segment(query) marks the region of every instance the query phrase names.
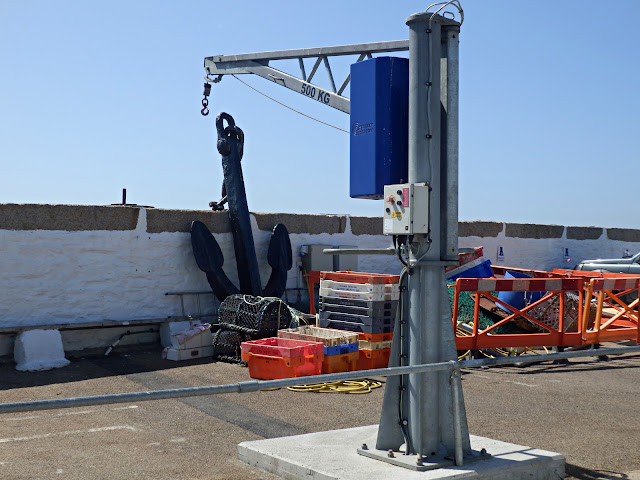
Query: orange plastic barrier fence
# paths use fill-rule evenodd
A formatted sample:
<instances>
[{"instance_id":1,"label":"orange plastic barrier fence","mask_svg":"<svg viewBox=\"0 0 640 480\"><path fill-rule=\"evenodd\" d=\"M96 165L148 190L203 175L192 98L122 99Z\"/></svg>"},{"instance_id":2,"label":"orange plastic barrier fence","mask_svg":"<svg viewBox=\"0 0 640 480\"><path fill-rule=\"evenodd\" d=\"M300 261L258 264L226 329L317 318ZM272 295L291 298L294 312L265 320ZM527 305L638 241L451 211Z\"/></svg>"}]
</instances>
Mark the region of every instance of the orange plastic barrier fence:
<instances>
[{"instance_id":1,"label":"orange plastic barrier fence","mask_svg":"<svg viewBox=\"0 0 640 480\"><path fill-rule=\"evenodd\" d=\"M633 340L640 343L640 330L638 326L638 290L640 281L636 279L617 278L589 279L585 296L585 304L589 304L594 299L597 303L597 308L593 328L588 329L586 323L589 319L583 317L583 343L597 343L604 341ZM632 293L636 293L634 300L627 304L621 297Z\"/></svg>"},{"instance_id":2,"label":"orange plastic barrier fence","mask_svg":"<svg viewBox=\"0 0 640 480\"><path fill-rule=\"evenodd\" d=\"M555 272L520 271L533 274L535 278L503 279L499 278L481 279L458 279L455 284L453 312L454 328L460 320L472 325L470 332L457 331L456 342L458 350L470 350L513 347L552 346L564 347L598 343L602 341L632 340L640 343L640 331L638 327L637 296L640 286L640 277L631 278L616 275L609 278L593 278L589 275L574 275L573 271ZM518 309L498 299L499 292L544 292L540 299ZM490 305L503 307L504 318L484 328L480 327L479 317L483 300ZM473 318L459 318L460 295L463 291L475 296ZM512 323L537 331L514 334L496 333L497 328ZM635 300L627 303L620 297L636 292Z\"/></svg>"}]
</instances>

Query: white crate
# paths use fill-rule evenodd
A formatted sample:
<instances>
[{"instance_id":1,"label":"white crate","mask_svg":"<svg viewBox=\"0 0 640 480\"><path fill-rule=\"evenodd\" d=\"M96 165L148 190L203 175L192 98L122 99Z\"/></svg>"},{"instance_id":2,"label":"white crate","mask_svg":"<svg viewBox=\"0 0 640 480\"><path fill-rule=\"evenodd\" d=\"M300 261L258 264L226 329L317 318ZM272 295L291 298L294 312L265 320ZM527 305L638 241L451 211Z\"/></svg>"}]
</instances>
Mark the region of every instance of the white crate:
<instances>
[{"instance_id":1,"label":"white crate","mask_svg":"<svg viewBox=\"0 0 640 480\"><path fill-rule=\"evenodd\" d=\"M336 290L354 292L363 292L377 294L399 292L399 284L381 284L359 283L354 283L342 282L325 279L320 279L320 288L328 288Z\"/></svg>"},{"instance_id":2,"label":"white crate","mask_svg":"<svg viewBox=\"0 0 640 480\"><path fill-rule=\"evenodd\" d=\"M399 291L393 292L380 292L382 293L367 292L347 291L330 288L321 288L319 290L319 297L330 297L346 299L352 299L372 301L388 301L399 300Z\"/></svg>"},{"instance_id":3,"label":"white crate","mask_svg":"<svg viewBox=\"0 0 640 480\"><path fill-rule=\"evenodd\" d=\"M190 348L186 349L178 348L166 348L166 359L174 361L179 361L193 359L197 358L212 357L213 355L213 345L209 346L205 346L197 348Z\"/></svg>"}]
</instances>

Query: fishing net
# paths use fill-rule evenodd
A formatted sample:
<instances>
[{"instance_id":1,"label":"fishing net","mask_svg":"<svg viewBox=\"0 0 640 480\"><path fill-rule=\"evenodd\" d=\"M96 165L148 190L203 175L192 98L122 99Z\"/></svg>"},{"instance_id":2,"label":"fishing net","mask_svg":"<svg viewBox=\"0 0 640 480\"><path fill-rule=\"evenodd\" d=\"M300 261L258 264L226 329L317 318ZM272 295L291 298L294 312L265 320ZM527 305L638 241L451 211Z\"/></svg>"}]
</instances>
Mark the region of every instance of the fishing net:
<instances>
[{"instance_id":1,"label":"fishing net","mask_svg":"<svg viewBox=\"0 0 640 480\"><path fill-rule=\"evenodd\" d=\"M279 298L250 296L250 295L237 294L229 296L222 302L218 311L218 318L220 329L213 338L214 358L234 363L242 363L240 343L247 341L276 336L279 329L297 327L299 314L296 310L292 309Z\"/></svg>"},{"instance_id":2,"label":"fishing net","mask_svg":"<svg viewBox=\"0 0 640 480\"><path fill-rule=\"evenodd\" d=\"M278 329L290 327L292 316L287 305L280 298L260 297L238 294L229 296L222 302L218 313L218 317L221 328L238 331L252 335L258 335L262 338L275 335Z\"/></svg>"},{"instance_id":3,"label":"fishing net","mask_svg":"<svg viewBox=\"0 0 640 480\"><path fill-rule=\"evenodd\" d=\"M233 363L241 363L241 350L240 346L242 342L254 339L250 335L236 331L230 330L224 330L220 329L214 334L213 341L213 355L216 359Z\"/></svg>"},{"instance_id":4,"label":"fishing net","mask_svg":"<svg viewBox=\"0 0 640 480\"><path fill-rule=\"evenodd\" d=\"M529 313L534 318L544 324L556 330L559 328L560 302L560 297L556 295L552 298L531 309ZM576 332L578 327L580 300L577 292L565 292L563 330L566 332ZM589 306L589 318L587 328L591 326L595 318L597 307L594 303ZM536 327L542 332L547 331L539 327Z\"/></svg>"},{"instance_id":5,"label":"fishing net","mask_svg":"<svg viewBox=\"0 0 640 480\"><path fill-rule=\"evenodd\" d=\"M463 322L473 326L474 318L475 300L471 297L470 292L464 291L459 293L458 306L458 313L457 322ZM504 318L495 313L480 308L478 316L478 329L483 330L493 325ZM510 334L527 333L527 331L519 327L512 322L506 324L498 327L491 332L494 334ZM450 303L452 310L455 296L455 281L447 281L449 298ZM491 294L497 296L497 292L491 292Z\"/></svg>"}]
</instances>

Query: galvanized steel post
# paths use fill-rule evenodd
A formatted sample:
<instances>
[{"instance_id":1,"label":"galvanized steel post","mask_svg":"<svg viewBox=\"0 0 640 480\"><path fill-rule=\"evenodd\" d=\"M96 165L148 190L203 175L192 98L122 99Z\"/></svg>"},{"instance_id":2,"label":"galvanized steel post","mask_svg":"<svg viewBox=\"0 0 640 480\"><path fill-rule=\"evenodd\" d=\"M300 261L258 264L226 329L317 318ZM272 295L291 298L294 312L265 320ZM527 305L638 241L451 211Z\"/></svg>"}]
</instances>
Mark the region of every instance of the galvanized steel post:
<instances>
[{"instance_id":1,"label":"galvanized steel post","mask_svg":"<svg viewBox=\"0 0 640 480\"><path fill-rule=\"evenodd\" d=\"M410 259L412 266L408 284L409 302L409 365L456 360L457 354L444 273L445 264L457 251L457 185L457 38L450 38L460 28L458 23L444 17L426 12L410 16L407 21L410 30L409 165L409 183L426 182L432 187L429 205L429 235L424 238L414 238L420 247L412 250ZM471 453L470 443L462 393L454 400L448 375L443 372L410 375L409 384L409 431L415 452L425 457L437 457L443 446L449 456L456 452L456 439L461 443L465 454ZM442 68L442 58L450 55L453 61ZM458 422L454 421L453 401L457 404ZM442 99L446 102L446 118L442 118ZM455 247L449 244L454 240L450 234L455 234ZM455 423L459 423L456 436ZM450 45L450 40L455 40L455 45Z\"/></svg>"},{"instance_id":2,"label":"galvanized steel post","mask_svg":"<svg viewBox=\"0 0 640 480\"><path fill-rule=\"evenodd\" d=\"M401 330L407 332L406 337L394 343L392 365L400 364L406 352L409 365L455 361L457 356L444 270L446 265L457 259L457 247L458 117L458 36L460 24L448 18L428 12L411 15L406 21L409 28L409 183L427 183L431 188L429 203L429 235L416 234L411 241L406 307ZM398 449L402 436L408 453L418 455L421 462L436 464L446 463L445 457L456 457L461 464L463 455L471 455L471 450L463 398L458 379L452 383L448 372L411 373L404 385L400 385L401 395L387 384L376 449ZM399 419L397 411L406 412Z\"/></svg>"},{"instance_id":3,"label":"galvanized steel post","mask_svg":"<svg viewBox=\"0 0 640 480\"><path fill-rule=\"evenodd\" d=\"M445 218L443 224L441 252L443 260L458 260L458 119L459 97L459 42L460 24L442 25L443 36L447 36L442 54L441 85L441 95L443 118L441 129L446 133L442 147L441 161L443 178L442 185L446 187L441 190L441 211Z\"/></svg>"}]
</instances>

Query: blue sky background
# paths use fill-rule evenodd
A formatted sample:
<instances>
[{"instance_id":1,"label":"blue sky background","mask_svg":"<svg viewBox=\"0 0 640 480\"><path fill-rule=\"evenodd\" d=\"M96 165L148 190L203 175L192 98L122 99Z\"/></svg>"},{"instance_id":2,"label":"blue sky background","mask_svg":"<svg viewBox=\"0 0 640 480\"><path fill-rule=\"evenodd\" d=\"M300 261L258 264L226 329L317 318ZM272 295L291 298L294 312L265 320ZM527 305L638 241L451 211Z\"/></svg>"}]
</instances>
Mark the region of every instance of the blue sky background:
<instances>
[{"instance_id":1,"label":"blue sky background","mask_svg":"<svg viewBox=\"0 0 640 480\"><path fill-rule=\"evenodd\" d=\"M164 208L208 209L208 202L219 198L223 171L215 146L215 114L223 110L233 115L247 136L243 166L250 210L260 212L331 213L380 216L381 202L348 198L349 135L305 118L265 98L228 76L213 86L208 118L200 116L205 56L404 39L409 38L405 17L425 9L430 2L354 1L295 2L291 1L68 1L0 0L0 202L18 203L112 204L120 202L122 188L127 188L127 202ZM460 139L460 219L571 225L638 228L638 180L640 87L639 33L640 1L548 0L461 0L466 14L461 36ZM257 77L244 75L243 80L292 107L348 130L349 116ZM348 71L348 61L334 71L338 83ZM297 73L296 63L281 68Z\"/></svg>"}]
</instances>

